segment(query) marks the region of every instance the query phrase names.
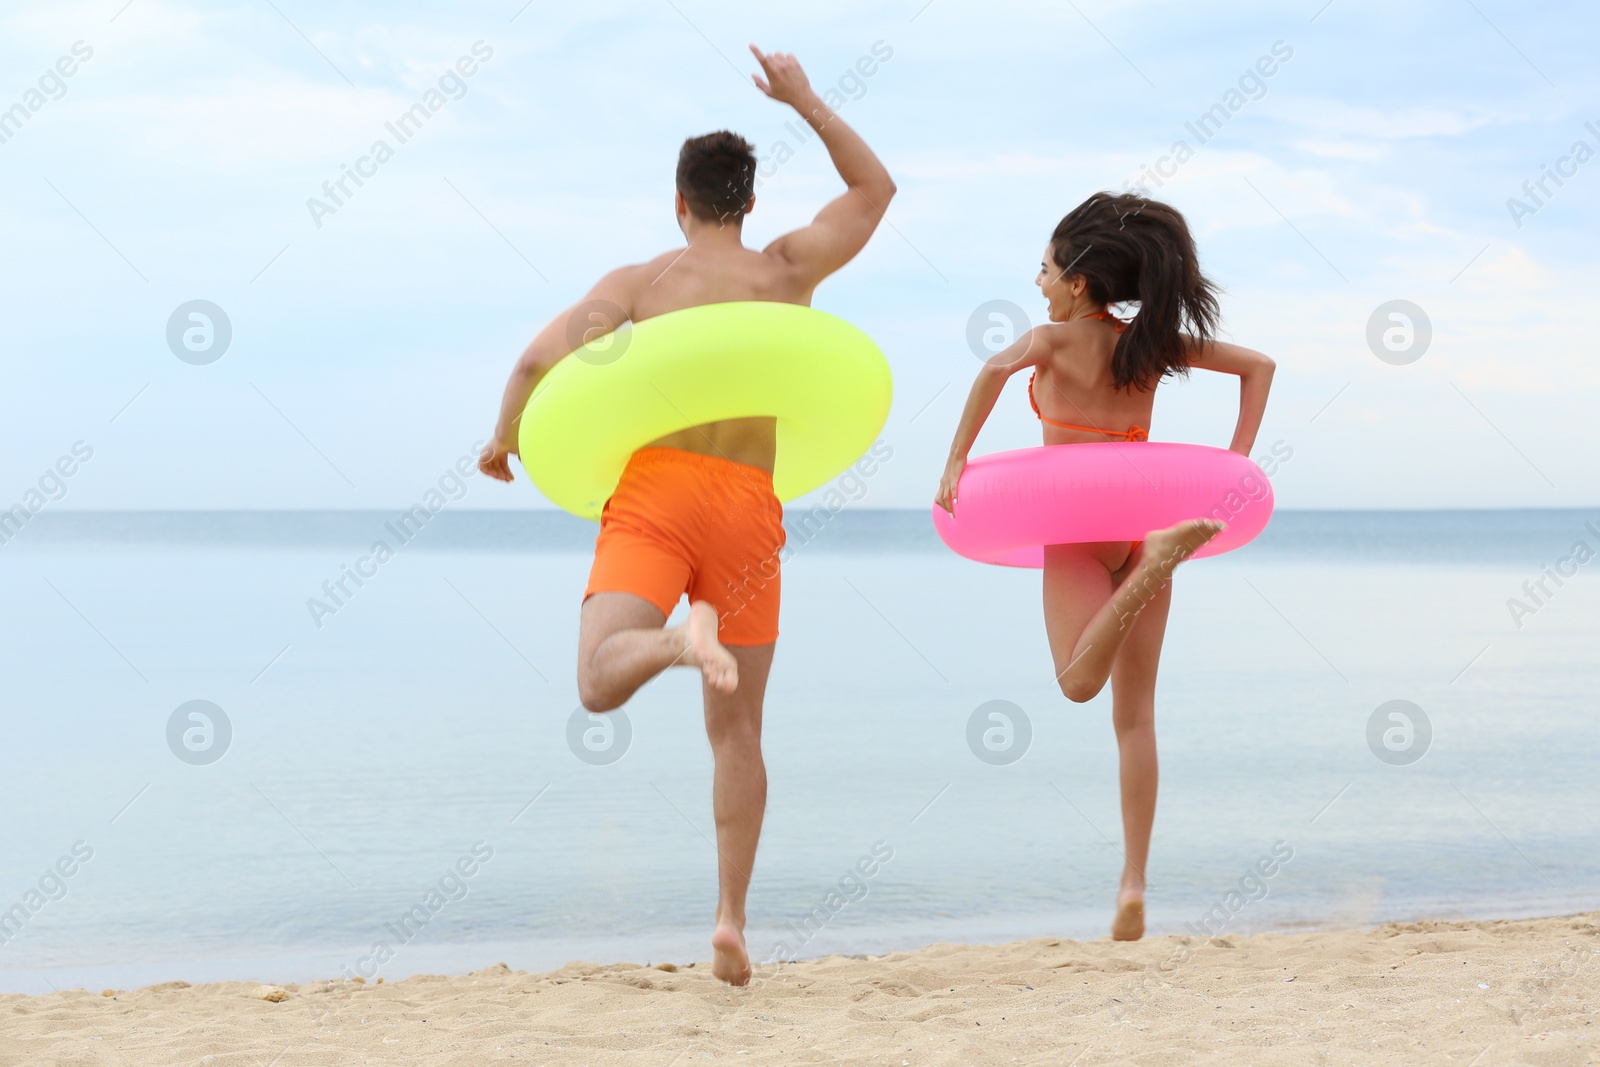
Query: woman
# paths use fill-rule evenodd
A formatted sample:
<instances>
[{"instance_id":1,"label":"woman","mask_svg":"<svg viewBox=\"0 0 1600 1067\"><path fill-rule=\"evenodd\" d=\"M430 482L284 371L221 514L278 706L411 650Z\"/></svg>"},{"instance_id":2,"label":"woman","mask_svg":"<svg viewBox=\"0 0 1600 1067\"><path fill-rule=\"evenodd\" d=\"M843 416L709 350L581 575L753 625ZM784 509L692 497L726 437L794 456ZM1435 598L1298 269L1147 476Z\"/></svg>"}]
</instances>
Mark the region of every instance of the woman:
<instances>
[{"instance_id":1,"label":"woman","mask_svg":"<svg viewBox=\"0 0 1600 1067\"><path fill-rule=\"evenodd\" d=\"M1215 287L1200 271L1193 239L1181 214L1169 206L1132 194L1097 193L1061 220L1050 240L1036 282L1048 304L1049 324L1031 330L987 362L970 391L935 501L954 515L968 452L1010 375L1029 369L1029 396L1047 445L1146 440L1156 388L1169 374L1185 375L1192 366L1240 377L1240 410L1230 449L1248 456L1262 420L1275 364L1259 352L1213 339L1219 316ZM1113 721L1119 745L1125 862L1111 933L1116 940L1135 940L1143 936L1145 871L1159 776L1153 720L1157 668L1170 602L1170 577L1176 566L1223 529L1218 521L1196 519L1149 533L1143 541L1046 546L1043 576L1044 615L1058 683L1070 701L1088 702L1111 680ZM1108 305L1132 302L1140 306L1131 322L1114 318Z\"/></svg>"}]
</instances>

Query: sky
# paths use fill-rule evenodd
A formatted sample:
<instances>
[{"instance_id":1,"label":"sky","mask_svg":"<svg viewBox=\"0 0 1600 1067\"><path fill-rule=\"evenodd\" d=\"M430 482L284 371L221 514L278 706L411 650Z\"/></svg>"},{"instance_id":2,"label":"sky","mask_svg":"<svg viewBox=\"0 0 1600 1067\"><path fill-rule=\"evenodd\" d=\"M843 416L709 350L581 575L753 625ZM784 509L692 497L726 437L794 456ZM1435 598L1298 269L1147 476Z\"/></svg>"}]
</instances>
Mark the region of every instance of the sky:
<instances>
[{"instance_id":1,"label":"sky","mask_svg":"<svg viewBox=\"0 0 1600 1067\"><path fill-rule=\"evenodd\" d=\"M1279 371L1255 453L1291 451L1273 477L1279 506L1307 508L1577 507L1600 501L1594 325L1600 102L1590 51L1600 14L1578 2L1519 5L1506 0L1198 4L1051 0L766 3L705 1L361 3L58 0L0 6L0 509L48 479L55 509L404 508L490 433L508 368L533 334L609 269L683 244L672 214L672 171L682 138L724 127L744 133L767 159L788 139L794 157L766 168L745 239L757 247L802 224L842 187L818 141L794 142L791 111L753 88L747 43L794 53L888 165L900 191L868 249L816 291L815 306L856 323L883 347L895 372L895 402L882 437L894 450L865 506L927 507L978 359L965 340L975 309L999 299L1043 317L1033 277L1053 224L1089 194L1165 172L1148 190L1189 217L1205 269L1223 289L1224 337L1274 356ZM1159 391L1152 437L1227 446L1236 412L1236 380L1199 372ZM220 307L232 336L212 362L169 340L169 322L194 300ZM974 452L1038 444L1040 433L1014 380ZM526 480L510 488L474 477L462 508L548 507ZM1397 355L1368 340L1394 300L1422 310L1410 349ZM403 144L385 128L444 79L444 105ZM330 213L307 204L358 163L371 175ZM1228 118L1198 138L1192 124L1219 102ZM395 149L381 164L359 163L381 137ZM851 73L873 52L888 53L868 78Z\"/></svg>"}]
</instances>

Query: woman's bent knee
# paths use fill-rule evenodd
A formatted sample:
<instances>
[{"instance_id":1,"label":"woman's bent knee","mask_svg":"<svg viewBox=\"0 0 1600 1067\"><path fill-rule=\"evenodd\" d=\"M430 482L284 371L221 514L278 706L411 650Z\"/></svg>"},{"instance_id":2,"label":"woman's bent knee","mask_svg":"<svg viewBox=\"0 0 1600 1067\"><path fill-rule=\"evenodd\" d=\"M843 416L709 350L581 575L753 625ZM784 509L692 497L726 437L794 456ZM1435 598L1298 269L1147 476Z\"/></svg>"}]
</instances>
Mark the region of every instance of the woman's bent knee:
<instances>
[{"instance_id":1,"label":"woman's bent knee","mask_svg":"<svg viewBox=\"0 0 1600 1067\"><path fill-rule=\"evenodd\" d=\"M1104 686L1104 681L1096 684L1091 681L1083 679L1066 677L1060 680L1060 688L1066 698L1075 703L1085 703L1097 696Z\"/></svg>"}]
</instances>

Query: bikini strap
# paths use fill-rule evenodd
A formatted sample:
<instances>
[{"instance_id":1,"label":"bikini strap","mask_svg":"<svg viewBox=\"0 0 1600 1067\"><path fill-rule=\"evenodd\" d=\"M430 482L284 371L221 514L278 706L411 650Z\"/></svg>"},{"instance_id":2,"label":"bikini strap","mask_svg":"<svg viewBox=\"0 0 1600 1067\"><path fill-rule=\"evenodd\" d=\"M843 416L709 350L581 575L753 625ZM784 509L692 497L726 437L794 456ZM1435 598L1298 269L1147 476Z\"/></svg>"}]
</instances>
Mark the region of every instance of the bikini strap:
<instances>
[{"instance_id":1,"label":"bikini strap","mask_svg":"<svg viewBox=\"0 0 1600 1067\"><path fill-rule=\"evenodd\" d=\"M1110 313L1108 309L1102 309L1101 311L1093 313L1085 317L1090 317L1099 319L1110 322L1114 325L1115 332L1122 333L1126 328L1131 320L1122 319Z\"/></svg>"},{"instance_id":2,"label":"bikini strap","mask_svg":"<svg viewBox=\"0 0 1600 1067\"><path fill-rule=\"evenodd\" d=\"M1121 433L1105 430L1095 427L1083 426L1055 421L1043 415L1036 401L1034 393L1034 383L1036 376L1036 370L1030 374L1027 391L1030 404L1035 414L1042 422L1055 427L1083 432L1100 434L1109 438L1121 438L1128 442L1143 442L1148 440L1148 434L1145 429L1136 425Z\"/></svg>"}]
</instances>

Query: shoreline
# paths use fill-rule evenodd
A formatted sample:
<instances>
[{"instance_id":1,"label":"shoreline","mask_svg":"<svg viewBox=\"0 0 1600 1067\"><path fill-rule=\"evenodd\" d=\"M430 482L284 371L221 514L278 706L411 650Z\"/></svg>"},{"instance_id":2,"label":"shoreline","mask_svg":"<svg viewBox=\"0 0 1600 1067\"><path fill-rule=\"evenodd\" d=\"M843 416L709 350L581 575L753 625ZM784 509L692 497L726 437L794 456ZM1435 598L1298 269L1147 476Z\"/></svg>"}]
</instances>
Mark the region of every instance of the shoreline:
<instances>
[{"instance_id":1,"label":"shoreline","mask_svg":"<svg viewBox=\"0 0 1600 1067\"><path fill-rule=\"evenodd\" d=\"M194 986L225 983L307 984L341 977L337 963L367 950L353 943L325 958L267 948L230 957L179 957L94 963L31 964L0 968L0 996L39 996L74 989L139 989L181 981ZM505 961L513 972L540 974L580 961L590 965L652 967L663 961L695 960L708 952L710 927L697 925L654 932L647 949L639 950L640 936L630 933L521 940L455 941L408 946L404 955L365 981L394 983L425 975L464 976ZM883 958L897 953L914 953L934 944L994 946L1049 938L1091 944L1105 939L1110 913L1105 907L1088 907L1065 918L1057 911L1011 917L1011 922L977 921L970 917L939 922L922 921L827 930L790 962L811 962L834 956ZM1576 902L1540 900L1496 909L1465 909L1443 899L1373 915L1368 909L1338 912L1318 919L1288 918L1261 925L1222 929L1221 937L1351 932L1425 921L1456 923L1568 919L1589 914ZM758 968L776 963L762 948L779 930L754 924L749 929L752 963ZM1186 934L1185 923L1168 918L1150 923L1144 941Z\"/></svg>"},{"instance_id":2,"label":"shoreline","mask_svg":"<svg viewBox=\"0 0 1600 1067\"><path fill-rule=\"evenodd\" d=\"M377 973L364 975L368 984L380 977L388 984L426 975L464 976L503 962L514 972L538 974L554 971L575 961L598 966L653 966L664 961L695 960L709 952L710 927L695 925L638 933L437 942L412 946ZM246 982L288 985L339 979L341 963L368 950L354 943L322 956L267 946L225 957L178 956L93 963L39 963L0 968L0 996L38 996L73 989L139 989L181 981L193 985ZM899 953L914 953L935 944L995 946L1049 938L1090 944L1108 939L1109 908L1089 906L1067 916L1057 911L1011 916L1006 922L962 918L827 929L789 962L812 962L833 956L882 958ZM1222 937L1356 932L1420 922L1461 923L1573 919L1590 913L1575 893L1565 899L1501 902L1498 908L1467 908L1448 898L1417 902L1417 907L1338 909L1322 918L1281 918L1259 926L1245 923L1219 931ZM753 922L748 930L752 963L758 968L776 963L763 947L781 932ZM1204 933L1170 917L1150 922L1144 940Z\"/></svg>"},{"instance_id":3,"label":"shoreline","mask_svg":"<svg viewBox=\"0 0 1600 1067\"><path fill-rule=\"evenodd\" d=\"M458 976L420 975L378 984L334 979L263 989L258 982L162 983L134 990L0 994L0 1063L45 1062L73 1053L73 1062L139 1065L210 1056L215 1064L261 1062L295 1051L294 1063L358 1062L357 1054L406 1063L581 1061L595 1064L737 1056L750 1064L898 1058L908 1064L1115 1063L1158 1052L1180 1052L1191 1062L1236 1063L1240 1046L1252 1048L1251 1063L1304 1063L1310 1058L1375 1063L1588 1063L1600 1060L1600 1032L1587 1005L1600 995L1600 911L1536 919L1397 922L1371 928L1244 934L1155 936L1133 943L1039 938L999 945L944 944L868 958L837 956L759 967L749 988L729 988L711 976L709 963L640 965L574 962L543 973L514 971L502 963Z\"/></svg>"}]
</instances>

